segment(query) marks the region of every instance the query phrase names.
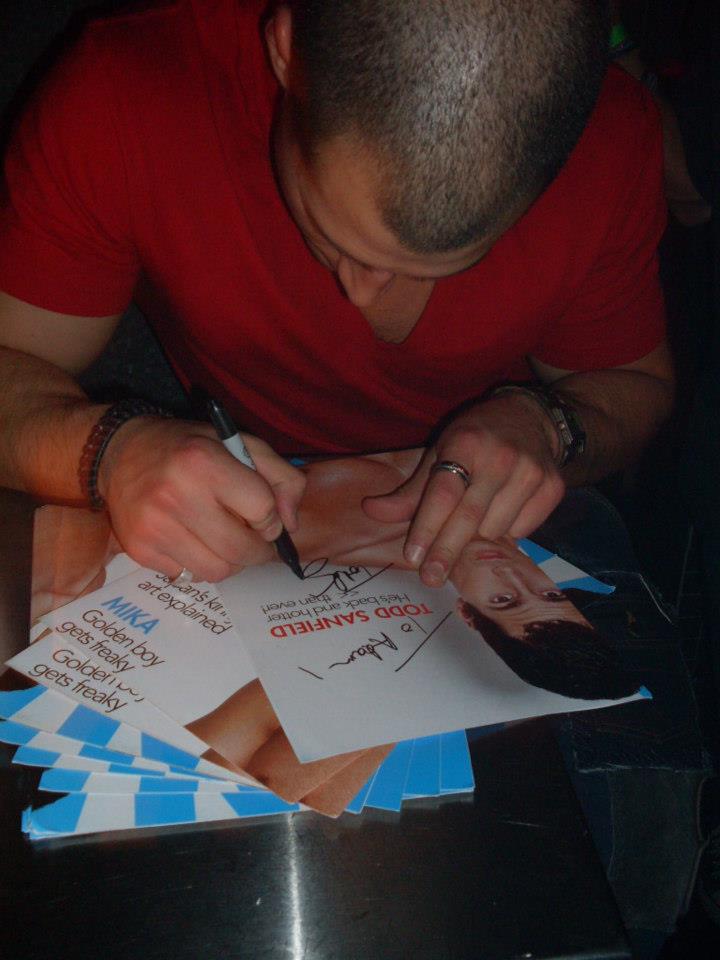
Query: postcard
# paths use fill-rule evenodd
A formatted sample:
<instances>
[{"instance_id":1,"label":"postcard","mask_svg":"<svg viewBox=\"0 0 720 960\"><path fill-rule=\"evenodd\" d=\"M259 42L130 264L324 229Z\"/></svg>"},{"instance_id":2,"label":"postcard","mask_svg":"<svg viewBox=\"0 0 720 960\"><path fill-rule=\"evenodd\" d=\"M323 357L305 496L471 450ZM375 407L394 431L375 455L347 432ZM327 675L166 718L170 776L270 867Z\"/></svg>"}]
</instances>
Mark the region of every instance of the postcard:
<instances>
[{"instance_id":1,"label":"postcard","mask_svg":"<svg viewBox=\"0 0 720 960\"><path fill-rule=\"evenodd\" d=\"M104 719L156 735L160 716L181 728L191 754L203 743L203 759L254 778L293 803L316 799L337 810L341 795L328 796L331 784L342 785L348 802L359 794L394 742L545 713L609 705L640 695L625 683L612 657L564 592L543 573L553 565L572 587L593 587L592 579L551 555L536 557L508 542L470 544L446 588L429 591L403 561L402 548L408 524L373 521L362 508L363 498L391 490L414 472L420 450L311 463L296 539L306 578L289 583L289 572L279 563L247 569L219 587L201 583L178 585L119 556L106 521L83 517L79 540L72 515L54 516L39 544L33 594L37 642L12 663L19 671L96 711L112 711ZM585 666L600 659L601 668L572 673L566 660L554 658L548 636L560 633L562 651L586 650ZM139 713L143 702L156 711L154 719Z\"/></svg>"},{"instance_id":2,"label":"postcard","mask_svg":"<svg viewBox=\"0 0 720 960\"><path fill-rule=\"evenodd\" d=\"M36 640L8 663L25 676L103 713L109 718L139 727L188 751L260 783L291 803L300 802L337 817L386 755L387 749L349 751L313 764L301 764L293 752L260 683L248 654L218 597L217 589L207 584L175 585L156 572L140 568L43 615L33 629Z\"/></svg>"},{"instance_id":3,"label":"postcard","mask_svg":"<svg viewBox=\"0 0 720 960\"><path fill-rule=\"evenodd\" d=\"M221 590L236 627L251 653L264 688L298 757L305 762L376 745L541 715L603 707L642 696L634 682L623 675L615 654L572 603L572 597L545 575L533 561L508 538L494 544L480 539L467 547L448 584L441 589L425 587L416 574L393 566L335 565L323 559L305 564L306 578L301 583L289 571L269 565L253 568L223 582Z\"/></svg>"}]
</instances>

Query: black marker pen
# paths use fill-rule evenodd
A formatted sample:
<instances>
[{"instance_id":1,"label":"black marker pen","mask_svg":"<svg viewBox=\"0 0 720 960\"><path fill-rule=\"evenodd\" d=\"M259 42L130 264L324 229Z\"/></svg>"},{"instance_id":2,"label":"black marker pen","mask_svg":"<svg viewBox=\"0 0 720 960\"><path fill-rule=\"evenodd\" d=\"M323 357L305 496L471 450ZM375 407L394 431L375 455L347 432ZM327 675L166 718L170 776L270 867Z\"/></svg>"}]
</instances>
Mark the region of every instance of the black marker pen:
<instances>
[{"instance_id":1,"label":"black marker pen","mask_svg":"<svg viewBox=\"0 0 720 960\"><path fill-rule=\"evenodd\" d=\"M229 415L220 402L213 398L209 398L206 403L209 417L221 442L234 458L247 467L257 472L257 468L234 423ZM281 533L274 543L279 556L298 578L304 579L303 571L301 567L297 550L289 534L284 527Z\"/></svg>"}]
</instances>

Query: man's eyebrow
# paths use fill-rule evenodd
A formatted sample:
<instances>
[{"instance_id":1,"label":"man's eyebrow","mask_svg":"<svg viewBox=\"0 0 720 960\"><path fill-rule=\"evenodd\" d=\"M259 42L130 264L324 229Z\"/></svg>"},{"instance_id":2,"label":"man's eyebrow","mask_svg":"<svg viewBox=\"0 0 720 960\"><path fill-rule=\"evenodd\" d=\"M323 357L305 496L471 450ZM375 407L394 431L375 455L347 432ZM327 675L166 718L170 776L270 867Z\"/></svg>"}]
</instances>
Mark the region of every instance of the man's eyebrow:
<instances>
[{"instance_id":1,"label":"man's eyebrow","mask_svg":"<svg viewBox=\"0 0 720 960\"><path fill-rule=\"evenodd\" d=\"M305 212L313 228L322 239L329 244L340 254L346 258L351 260L368 270L386 270L386 268L379 268L363 262L340 246L335 240L331 238L319 224L314 216L306 207ZM387 271L396 275L400 275L412 280L423 281L438 281L462 274L477 264L484 254L475 261L467 266L448 274L422 276L409 273L399 273L395 270Z\"/></svg>"},{"instance_id":2,"label":"man's eyebrow","mask_svg":"<svg viewBox=\"0 0 720 960\"><path fill-rule=\"evenodd\" d=\"M328 243L339 253L347 258L352 259L359 263L355 257L353 257L333 240L320 225L314 215L305 203L305 213L311 226L316 232L320 238ZM360 264L366 267L366 264Z\"/></svg>"}]
</instances>

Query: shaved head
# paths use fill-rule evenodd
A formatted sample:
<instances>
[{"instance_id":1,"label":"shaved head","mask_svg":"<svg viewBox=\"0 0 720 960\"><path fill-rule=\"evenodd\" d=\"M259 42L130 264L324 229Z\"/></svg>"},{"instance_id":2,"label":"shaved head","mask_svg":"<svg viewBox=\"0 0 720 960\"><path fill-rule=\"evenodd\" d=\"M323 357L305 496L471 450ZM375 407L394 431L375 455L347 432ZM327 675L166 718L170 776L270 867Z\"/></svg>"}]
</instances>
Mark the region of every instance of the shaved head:
<instances>
[{"instance_id":1,"label":"shaved head","mask_svg":"<svg viewBox=\"0 0 720 960\"><path fill-rule=\"evenodd\" d=\"M340 137L355 141L377 159L378 201L384 222L408 249L422 253L444 252L460 248L496 231L522 203L529 204L558 173L579 138L596 101L607 62L608 32L607 3L596 0L298 0L291 4L296 68L291 91L298 129L310 156L322 143Z\"/></svg>"}]
</instances>

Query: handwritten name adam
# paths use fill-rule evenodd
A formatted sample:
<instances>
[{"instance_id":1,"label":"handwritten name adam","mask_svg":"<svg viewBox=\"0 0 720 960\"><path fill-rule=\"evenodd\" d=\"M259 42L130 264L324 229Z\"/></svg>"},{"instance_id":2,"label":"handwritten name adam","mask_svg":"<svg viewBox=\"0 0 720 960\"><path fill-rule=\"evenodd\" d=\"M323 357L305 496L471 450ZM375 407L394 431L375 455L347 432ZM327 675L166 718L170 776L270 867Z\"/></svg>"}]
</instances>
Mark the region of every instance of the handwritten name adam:
<instances>
[{"instance_id":1,"label":"handwritten name adam","mask_svg":"<svg viewBox=\"0 0 720 960\"><path fill-rule=\"evenodd\" d=\"M353 663L358 659L365 656L371 656L382 661L382 656L378 649L384 647L394 651L398 650L397 644L385 633L381 631L381 639L372 639L351 652L347 659L343 661L338 661L329 665L329 669L339 666L344 666Z\"/></svg>"}]
</instances>

